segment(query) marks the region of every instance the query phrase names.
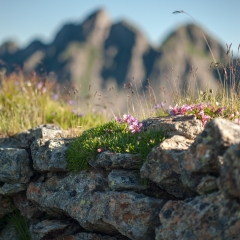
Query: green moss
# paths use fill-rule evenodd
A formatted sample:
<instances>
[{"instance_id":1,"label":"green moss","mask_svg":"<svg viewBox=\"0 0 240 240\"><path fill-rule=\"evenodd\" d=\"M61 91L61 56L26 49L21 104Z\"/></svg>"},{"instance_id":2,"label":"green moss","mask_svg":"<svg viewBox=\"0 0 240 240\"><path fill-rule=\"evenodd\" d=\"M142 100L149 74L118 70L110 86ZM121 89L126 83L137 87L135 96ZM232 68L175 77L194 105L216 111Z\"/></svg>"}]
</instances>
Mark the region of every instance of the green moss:
<instances>
[{"instance_id":1,"label":"green moss","mask_svg":"<svg viewBox=\"0 0 240 240\"><path fill-rule=\"evenodd\" d=\"M107 150L118 153L124 153L139 154L142 160L141 165L144 163L148 154L153 147L158 144L164 140L164 136L161 130L148 130L150 131L136 133L134 134L128 131L128 124L120 124L115 121L111 121L98 127L93 128L86 131L73 142L70 146L67 152L67 166L69 171L73 172L77 172L82 170L86 170L90 168L88 162L95 159L100 149Z\"/></svg>"}]
</instances>

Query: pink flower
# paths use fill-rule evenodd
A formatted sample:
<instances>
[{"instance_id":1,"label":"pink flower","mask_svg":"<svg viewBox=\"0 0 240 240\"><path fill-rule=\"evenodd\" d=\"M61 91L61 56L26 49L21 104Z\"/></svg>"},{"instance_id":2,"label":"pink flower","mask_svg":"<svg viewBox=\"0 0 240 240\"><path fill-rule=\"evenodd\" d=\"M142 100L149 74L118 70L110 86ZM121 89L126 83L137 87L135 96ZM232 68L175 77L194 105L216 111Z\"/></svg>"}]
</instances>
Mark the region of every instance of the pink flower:
<instances>
[{"instance_id":1,"label":"pink flower","mask_svg":"<svg viewBox=\"0 0 240 240\"><path fill-rule=\"evenodd\" d=\"M239 125L240 125L240 118L239 120L238 118L234 120L235 123Z\"/></svg>"},{"instance_id":2,"label":"pink flower","mask_svg":"<svg viewBox=\"0 0 240 240\"><path fill-rule=\"evenodd\" d=\"M124 114L123 117L124 118L119 118L115 117L115 120L119 123L127 123L129 125L128 130L132 132L132 133L139 132L141 131L142 123L140 123L139 124L138 119L135 118L131 115Z\"/></svg>"},{"instance_id":3,"label":"pink flower","mask_svg":"<svg viewBox=\"0 0 240 240\"><path fill-rule=\"evenodd\" d=\"M106 150L102 148L99 148L97 149L98 153L104 152Z\"/></svg>"},{"instance_id":4,"label":"pink flower","mask_svg":"<svg viewBox=\"0 0 240 240\"><path fill-rule=\"evenodd\" d=\"M129 130L133 133L140 132L141 131L142 123L135 123L129 126Z\"/></svg>"}]
</instances>

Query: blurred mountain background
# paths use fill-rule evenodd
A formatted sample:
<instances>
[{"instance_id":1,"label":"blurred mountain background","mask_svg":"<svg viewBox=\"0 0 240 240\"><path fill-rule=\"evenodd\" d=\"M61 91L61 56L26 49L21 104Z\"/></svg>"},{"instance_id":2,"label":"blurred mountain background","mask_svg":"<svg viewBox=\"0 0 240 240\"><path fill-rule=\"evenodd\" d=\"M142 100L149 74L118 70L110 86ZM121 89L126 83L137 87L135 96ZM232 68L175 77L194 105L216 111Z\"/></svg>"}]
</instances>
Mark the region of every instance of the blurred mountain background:
<instances>
[{"instance_id":1,"label":"blurred mountain background","mask_svg":"<svg viewBox=\"0 0 240 240\"><path fill-rule=\"evenodd\" d=\"M225 62L226 48L222 46L219 42L198 26L191 24L181 26L167 36L161 45L157 46L152 46L144 35L139 29L123 19L123 21L112 22L110 17L106 11L101 8L91 13L84 21L77 23L67 23L61 27L51 43L47 44L43 43L39 40L35 40L25 47L18 47L16 43L12 41L7 41L0 46L0 68L5 74L9 74L19 69L26 74L30 74L34 71L41 76L47 76L56 80L64 85L66 82L70 82L78 89L80 93L87 93L90 85L94 92L99 91L106 91L113 87L121 96L121 90L130 83L134 82L138 89L143 88L150 83L155 92L159 92L159 101L167 101L170 103L175 91L183 91L186 86L192 85L192 87L204 91L208 88L216 89L219 83L217 72L210 65L213 60L207 45L202 35L201 31L204 33L214 55L218 62Z\"/></svg>"}]
</instances>

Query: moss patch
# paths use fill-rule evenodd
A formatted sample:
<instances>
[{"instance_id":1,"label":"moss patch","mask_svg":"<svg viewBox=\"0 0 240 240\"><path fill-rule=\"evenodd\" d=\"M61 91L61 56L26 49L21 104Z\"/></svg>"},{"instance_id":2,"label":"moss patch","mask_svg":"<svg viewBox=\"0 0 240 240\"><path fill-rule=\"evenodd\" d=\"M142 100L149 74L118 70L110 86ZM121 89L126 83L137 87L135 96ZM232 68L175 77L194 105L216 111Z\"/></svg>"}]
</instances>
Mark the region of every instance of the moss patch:
<instances>
[{"instance_id":1,"label":"moss patch","mask_svg":"<svg viewBox=\"0 0 240 240\"><path fill-rule=\"evenodd\" d=\"M77 172L82 170L86 170L90 168L88 161L95 159L98 153L107 150L118 153L124 153L139 154L142 160L141 165L145 162L147 156L151 149L156 145L160 143L164 140L164 133L160 130L151 130L144 132L132 133L128 131L128 124L120 124L115 121L111 121L98 127L93 128L86 131L73 142L70 146L67 152L67 167L70 172Z\"/></svg>"}]
</instances>

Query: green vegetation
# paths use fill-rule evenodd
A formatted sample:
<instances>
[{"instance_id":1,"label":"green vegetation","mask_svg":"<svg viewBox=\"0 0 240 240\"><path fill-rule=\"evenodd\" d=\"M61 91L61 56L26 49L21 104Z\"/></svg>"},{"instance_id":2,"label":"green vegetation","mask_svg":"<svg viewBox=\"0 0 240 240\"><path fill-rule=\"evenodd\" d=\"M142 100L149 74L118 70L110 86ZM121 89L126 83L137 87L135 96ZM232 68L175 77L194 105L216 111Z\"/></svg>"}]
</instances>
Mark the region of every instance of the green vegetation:
<instances>
[{"instance_id":1,"label":"green vegetation","mask_svg":"<svg viewBox=\"0 0 240 240\"><path fill-rule=\"evenodd\" d=\"M18 209L15 209L14 211L9 214L5 215L1 220L0 218L0 230L6 226L8 224L12 224L14 227L19 240L31 240L31 238L27 223L26 221Z\"/></svg>"},{"instance_id":2,"label":"green vegetation","mask_svg":"<svg viewBox=\"0 0 240 240\"><path fill-rule=\"evenodd\" d=\"M142 132L131 133L128 129L128 125L125 123L120 124L116 121L112 121L86 131L73 142L70 146L67 153L68 167L69 171L77 172L78 171L89 169L88 161L94 160L97 154L105 150L109 150L113 152L120 153L125 153L140 154L142 161L142 165L145 160L148 154L153 147L159 143L163 141L164 137L162 131L158 130Z\"/></svg>"},{"instance_id":3,"label":"green vegetation","mask_svg":"<svg viewBox=\"0 0 240 240\"><path fill-rule=\"evenodd\" d=\"M12 135L44 123L51 123L60 125L64 129L75 129L78 135L82 131L98 124L104 123L106 120L105 116L99 113L92 113L90 108L86 113L82 112L75 103L75 90L61 89L59 85L56 82L40 78L34 75L29 77L21 74L13 74L8 77L0 77L0 135Z\"/></svg>"}]
</instances>

